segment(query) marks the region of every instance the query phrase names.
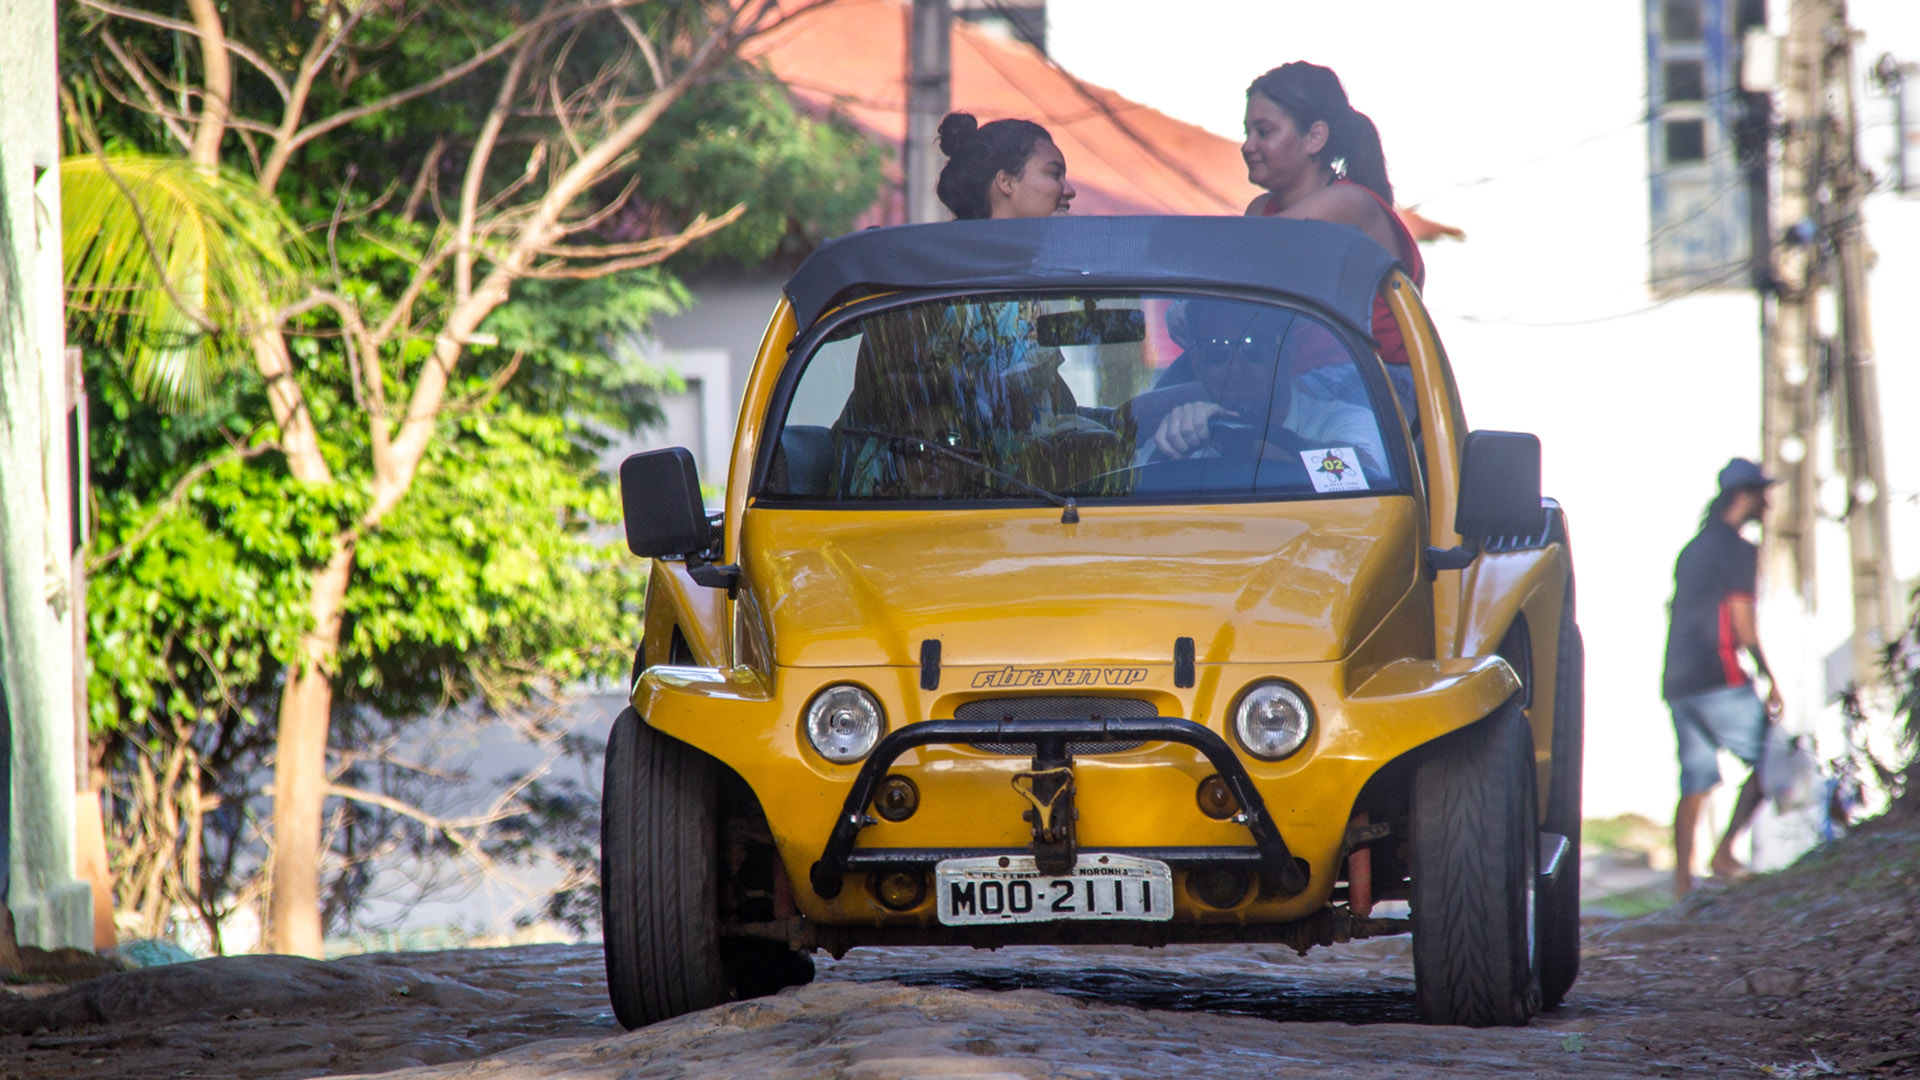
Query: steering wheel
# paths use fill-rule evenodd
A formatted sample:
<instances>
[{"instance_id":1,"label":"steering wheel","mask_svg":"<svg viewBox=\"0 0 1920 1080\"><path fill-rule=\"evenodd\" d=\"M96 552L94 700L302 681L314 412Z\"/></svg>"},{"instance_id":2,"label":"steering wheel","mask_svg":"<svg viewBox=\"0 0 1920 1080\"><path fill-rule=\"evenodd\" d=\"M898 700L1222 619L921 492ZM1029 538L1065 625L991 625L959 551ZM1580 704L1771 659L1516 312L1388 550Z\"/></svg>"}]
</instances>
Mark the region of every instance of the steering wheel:
<instances>
[{"instance_id":1,"label":"steering wheel","mask_svg":"<svg viewBox=\"0 0 1920 1080\"><path fill-rule=\"evenodd\" d=\"M1282 451L1281 456L1298 461L1298 454L1311 448L1301 436L1289 429L1277 426L1267 427L1218 414L1208 419L1209 442L1221 459L1251 460L1262 456L1263 444ZM1180 459L1167 456L1156 446L1147 461L1153 463Z\"/></svg>"}]
</instances>

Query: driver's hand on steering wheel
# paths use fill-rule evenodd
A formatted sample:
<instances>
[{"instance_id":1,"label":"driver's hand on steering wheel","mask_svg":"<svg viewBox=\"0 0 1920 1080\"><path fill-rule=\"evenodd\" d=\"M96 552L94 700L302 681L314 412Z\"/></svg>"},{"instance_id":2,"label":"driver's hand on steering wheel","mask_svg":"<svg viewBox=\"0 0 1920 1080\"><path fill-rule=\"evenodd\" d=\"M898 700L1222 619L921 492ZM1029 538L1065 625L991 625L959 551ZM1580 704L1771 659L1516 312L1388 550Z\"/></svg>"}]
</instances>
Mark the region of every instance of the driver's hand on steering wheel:
<instances>
[{"instance_id":1,"label":"driver's hand on steering wheel","mask_svg":"<svg viewBox=\"0 0 1920 1080\"><path fill-rule=\"evenodd\" d=\"M1161 421L1153 436L1155 446L1162 455L1171 458L1183 458L1212 442L1209 422L1214 415L1237 417L1238 414L1216 403L1200 401L1184 403L1174 407Z\"/></svg>"}]
</instances>

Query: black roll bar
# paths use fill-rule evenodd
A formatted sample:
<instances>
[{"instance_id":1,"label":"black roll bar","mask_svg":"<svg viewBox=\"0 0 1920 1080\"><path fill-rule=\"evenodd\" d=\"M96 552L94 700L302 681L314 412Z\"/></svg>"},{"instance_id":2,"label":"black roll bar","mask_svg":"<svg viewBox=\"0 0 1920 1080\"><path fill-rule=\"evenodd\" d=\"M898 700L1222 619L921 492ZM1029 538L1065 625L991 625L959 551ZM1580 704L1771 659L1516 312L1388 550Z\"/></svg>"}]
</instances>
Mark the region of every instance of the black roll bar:
<instances>
[{"instance_id":1,"label":"black roll bar","mask_svg":"<svg viewBox=\"0 0 1920 1080\"><path fill-rule=\"evenodd\" d=\"M895 730L883 737L861 767L819 860L810 868L809 881L817 895L830 900L840 893L859 831L873 821L866 812L877 786L900 755L910 749L932 744L1022 743L1036 745L1043 740L1128 743L1163 741L1189 746L1201 752L1227 785L1242 810L1237 819L1249 829L1258 852L1262 876L1287 897L1305 890L1308 876L1287 847L1241 761L1221 737L1204 726L1180 717L1097 717L1061 719L1008 718L989 721L946 719L922 721Z\"/></svg>"}]
</instances>

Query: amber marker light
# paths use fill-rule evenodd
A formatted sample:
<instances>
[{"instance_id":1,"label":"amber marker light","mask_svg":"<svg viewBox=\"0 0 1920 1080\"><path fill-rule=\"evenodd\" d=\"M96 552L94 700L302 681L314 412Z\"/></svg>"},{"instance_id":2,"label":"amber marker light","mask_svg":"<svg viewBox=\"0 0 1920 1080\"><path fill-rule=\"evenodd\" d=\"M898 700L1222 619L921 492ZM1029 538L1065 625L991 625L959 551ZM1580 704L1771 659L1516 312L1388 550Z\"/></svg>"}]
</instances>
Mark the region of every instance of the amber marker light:
<instances>
[{"instance_id":1,"label":"amber marker light","mask_svg":"<svg viewBox=\"0 0 1920 1080\"><path fill-rule=\"evenodd\" d=\"M1212 868L1192 872L1187 875L1188 892L1197 899L1211 907L1224 910L1235 907L1245 899L1249 890L1250 876L1242 871L1227 869Z\"/></svg>"},{"instance_id":2,"label":"amber marker light","mask_svg":"<svg viewBox=\"0 0 1920 1080\"><path fill-rule=\"evenodd\" d=\"M925 874L905 871L892 871L881 876L875 884L875 892L882 904L895 911L906 911L918 906L925 897Z\"/></svg>"},{"instance_id":3,"label":"amber marker light","mask_svg":"<svg viewBox=\"0 0 1920 1080\"><path fill-rule=\"evenodd\" d=\"M911 817L918 808L919 796L916 784L906 776L890 775L883 780L873 799L874 810L882 819L892 822L899 822Z\"/></svg>"},{"instance_id":4,"label":"amber marker light","mask_svg":"<svg viewBox=\"0 0 1920 1080\"><path fill-rule=\"evenodd\" d=\"M1202 780L1197 789L1196 797L1200 809L1207 817L1217 820L1228 820L1241 810L1225 779L1215 773Z\"/></svg>"}]
</instances>

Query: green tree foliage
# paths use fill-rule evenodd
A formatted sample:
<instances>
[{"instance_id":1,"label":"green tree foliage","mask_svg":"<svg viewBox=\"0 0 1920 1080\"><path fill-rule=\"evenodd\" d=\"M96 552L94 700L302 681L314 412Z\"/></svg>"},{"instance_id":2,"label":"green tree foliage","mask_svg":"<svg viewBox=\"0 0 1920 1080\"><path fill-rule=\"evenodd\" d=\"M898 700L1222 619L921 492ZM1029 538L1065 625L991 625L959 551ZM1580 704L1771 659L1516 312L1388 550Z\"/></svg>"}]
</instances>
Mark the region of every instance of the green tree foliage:
<instances>
[{"instance_id":1,"label":"green tree foliage","mask_svg":"<svg viewBox=\"0 0 1920 1080\"><path fill-rule=\"evenodd\" d=\"M407 408L412 383L444 343L437 327L460 298L443 264L468 157L496 100L500 63L396 104L384 98L465 63L477 47L564 5L525 3L339 5L277 0L226 8L227 32L286 81L312 40L356 10L347 48L311 82L308 118L364 110L276 160L273 141L242 125L222 143L227 182L271 192L265 210L239 201L206 203L207 234L258 252L262 224L290 223L306 240L261 252L253 294L270 296L329 481L301 483L291 473L265 379L252 368L216 362L127 363L155 332L83 308L76 328L88 334L96 519L89 600L92 712L97 757L114 773L120 902L157 927L175 904L197 912L210 925L260 893L275 713L312 630L311 579L348 544L354 557L336 652L331 654L334 785L376 784L330 804L328 914L343 930L367 881L363 857L397 836L418 851L518 861L591 811L591 799L549 778L512 784L520 799L474 825L416 811L388 796L427 774L370 759L404 738L410 718L453 704L493 715L528 712L577 681L624 678L637 633L638 566L617 543L615 492L599 461L606 437L657 416L656 394L678 382L631 347L650 319L690 299L667 267L523 277L463 351L406 497L365 527L380 468L372 431ZM745 203L705 256L754 262L841 230L878 195L879 154L846 124L802 114L763 73L736 62L713 67L595 184L593 233L570 244L632 245ZM151 84L193 85L197 44L175 26L113 17L104 6L62 5L70 126L122 160L175 177L192 117L141 89L120 55L132 56ZM497 201L540 182L572 132L536 110L511 113L482 180ZM605 21L582 25L552 56L552 86L590 85L630 43ZM158 306L154 281L116 280L143 268L128 242L92 249L101 293ZM711 14L705 5L666 1L628 4L624 13L649 40L668 41ZM275 101L283 89L251 62L235 65L234 114ZM185 338L231 346L249 330L227 304L206 300L215 328L188 328ZM168 385L196 395L193 412L169 412L149 402ZM113 191L97 189L86 221L109 220ZM582 749L533 724L559 753ZM585 916L561 903L551 914L575 923ZM153 2L154 14L180 19L174 4Z\"/></svg>"}]
</instances>

